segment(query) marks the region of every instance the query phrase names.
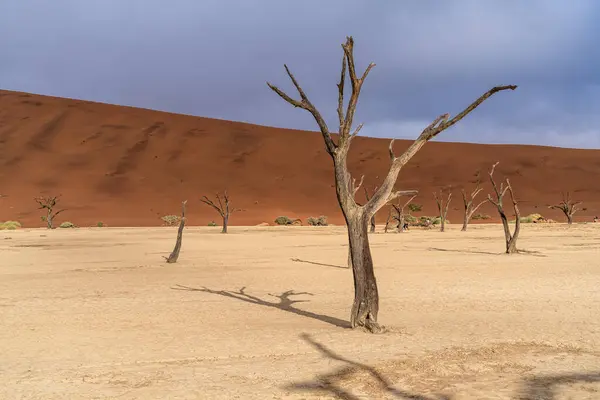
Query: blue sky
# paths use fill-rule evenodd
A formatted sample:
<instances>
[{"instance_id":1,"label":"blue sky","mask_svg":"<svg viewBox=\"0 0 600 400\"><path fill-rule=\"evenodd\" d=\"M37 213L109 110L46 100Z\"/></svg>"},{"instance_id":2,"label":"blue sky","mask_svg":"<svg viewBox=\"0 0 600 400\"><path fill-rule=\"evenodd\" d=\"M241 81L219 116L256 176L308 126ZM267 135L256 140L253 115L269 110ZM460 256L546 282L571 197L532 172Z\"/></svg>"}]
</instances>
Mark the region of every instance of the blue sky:
<instances>
[{"instance_id":1,"label":"blue sky","mask_svg":"<svg viewBox=\"0 0 600 400\"><path fill-rule=\"evenodd\" d=\"M517 84L519 89L495 95L459 124L443 133L437 140L485 143L519 143L600 149L600 20L600 2L589 0L566 1L550 0L462 0L458 1L430 0L305 0L301 1L257 0L6 0L0 2L0 88L128 105L281 127L316 130L311 114L288 105L266 87L266 80L295 95L282 66L286 62L332 127L336 126L337 84L345 36L354 35L357 67L362 70L370 62L377 63L364 85L355 121L365 123L361 135L378 137L415 138L430 121L443 112L456 113L494 85Z\"/></svg>"}]
</instances>

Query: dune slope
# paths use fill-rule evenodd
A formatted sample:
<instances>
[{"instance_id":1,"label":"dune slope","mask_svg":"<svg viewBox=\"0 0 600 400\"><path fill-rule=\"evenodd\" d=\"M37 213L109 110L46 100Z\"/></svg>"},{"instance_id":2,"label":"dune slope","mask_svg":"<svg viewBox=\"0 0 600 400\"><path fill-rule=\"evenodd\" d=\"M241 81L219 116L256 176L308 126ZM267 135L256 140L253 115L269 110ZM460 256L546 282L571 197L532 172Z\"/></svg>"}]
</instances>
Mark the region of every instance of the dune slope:
<instances>
[{"instance_id":1,"label":"dune slope","mask_svg":"<svg viewBox=\"0 0 600 400\"><path fill-rule=\"evenodd\" d=\"M205 225L212 220L219 222L218 215L197 199L228 188L234 206L245 210L231 217L231 225L248 225L271 221L279 215L303 218L326 214L332 223L342 224L343 218L338 208L333 183L332 166L319 133L282 129L119 106L0 90L0 195L0 220L19 220L26 226L43 226L34 196L61 194L61 206L67 208L58 221L68 220L82 226L95 224L100 221L110 226L149 226L162 224L160 216L179 213L181 199L188 199L189 224ZM450 185L455 189L448 219L457 223L462 220L461 188L472 189L475 172L480 169L485 173L492 163L500 161L496 177L509 177L520 201L522 213L539 212L551 218L562 220L560 212L547 210L547 204L559 201L561 191L570 190L586 209L577 215L577 220L589 220L600 211L600 188L595 185L600 175L600 151L512 145L484 145L434 142L427 145L401 173L398 188L419 189L421 195L414 201L424 205L422 214L433 216L436 212L432 191ZM357 138L351 151L350 169L358 179L364 173L369 190L380 181L389 167L388 139ZM409 145L409 141L398 141L395 146L397 154ZM494 209L486 204L480 212L494 216ZM481 199L490 189L486 180ZM384 218L388 210L382 210L378 218ZM363 202L365 194L359 193L358 200Z\"/></svg>"}]
</instances>

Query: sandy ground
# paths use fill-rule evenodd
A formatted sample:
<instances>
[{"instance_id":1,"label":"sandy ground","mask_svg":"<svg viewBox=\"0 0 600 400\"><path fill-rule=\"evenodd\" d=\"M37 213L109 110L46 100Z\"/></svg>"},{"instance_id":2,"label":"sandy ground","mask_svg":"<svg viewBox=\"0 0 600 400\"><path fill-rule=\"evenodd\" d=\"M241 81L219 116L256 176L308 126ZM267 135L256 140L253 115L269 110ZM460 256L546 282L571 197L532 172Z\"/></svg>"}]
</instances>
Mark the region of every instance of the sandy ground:
<instances>
[{"instance_id":1,"label":"sandy ground","mask_svg":"<svg viewBox=\"0 0 600 400\"><path fill-rule=\"evenodd\" d=\"M220 235L217 228L187 228L179 264L165 265L161 258L172 250L176 228L91 228L0 232L0 399L546 399L600 399L600 223L570 227L560 225L524 226L520 246L534 253L509 256L501 254L504 245L500 225L477 225L464 234L453 224L446 233L414 230L404 234L373 234L371 240L381 298L379 321L390 328L388 334L372 335L346 328L353 292L351 271L343 268L347 250L344 228L279 227L253 228L232 227L229 235Z\"/></svg>"}]
</instances>

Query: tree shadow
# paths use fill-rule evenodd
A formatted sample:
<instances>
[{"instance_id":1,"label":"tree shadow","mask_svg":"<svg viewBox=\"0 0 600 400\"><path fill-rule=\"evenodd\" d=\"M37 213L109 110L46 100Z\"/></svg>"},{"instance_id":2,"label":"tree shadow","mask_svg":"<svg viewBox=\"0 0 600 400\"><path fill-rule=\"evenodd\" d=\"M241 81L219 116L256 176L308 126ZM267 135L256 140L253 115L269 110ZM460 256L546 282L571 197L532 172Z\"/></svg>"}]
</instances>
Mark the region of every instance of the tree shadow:
<instances>
[{"instance_id":1,"label":"tree shadow","mask_svg":"<svg viewBox=\"0 0 600 400\"><path fill-rule=\"evenodd\" d=\"M294 307L294 304L309 301L307 300L294 300L290 298L291 296L304 295L312 296L314 294L307 292L297 292L290 290L278 295L268 294L271 296L278 298L280 302L270 302L248 294L245 291L246 287L242 287L238 292L219 290L212 290L205 287L199 288L190 287L177 284L170 288L174 290L194 291L208 293L222 296L262 306L274 308L301 316L318 320L342 328L350 328L350 322L333 317L299 309Z\"/></svg>"},{"instance_id":2,"label":"tree shadow","mask_svg":"<svg viewBox=\"0 0 600 400\"><path fill-rule=\"evenodd\" d=\"M318 375L314 381L307 382L293 383L285 387L286 390L310 392L321 392L325 391L341 400L359 400L363 397L358 397L342 387L339 383L353 374L360 371L368 373L375 381L378 389L398 399L413 400L450 400L450 397L443 395L438 395L435 397L430 397L410 392L393 387L392 383L384 376L371 366L347 359L336 353L322 344L313 339L310 335L304 333L299 336L326 357L333 360L342 362L348 365L329 373Z\"/></svg>"},{"instance_id":3,"label":"tree shadow","mask_svg":"<svg viewBox=\"0 0 600 400\"><path fill-rule=\"evenodd\" d=\"M524 380L523 388L517 400L557 400L557 386L561 385L577 383L577 382L586 383L596 383L600 382L600 372L596 372L594 373L581 373L563 374L539 376L534 376ZM598 398L600 398L600 394L598 394Z\"/></svg>"},{"instance_id":4,"label":"tree shadow","mask_svg":"<svg viewBox=\"0 0 600 400\"><path fill-rule=\"evenodd\" d=\"M304 260L296 258L291 258L291 261L298 262L306 263L315 265L324 266L342 269L349 269L349 267L347 266L342 266L330 264L316 262L312 261Z\"/></svg>"},{"instance_id":5,"label":"tree shadow","mask_svg":"<svg viewBox=\"0 0 600 400\"><path fill-rule=\"evenodd\" d=\"M448 252L452 252L466 254L480 254L501 256L507 254L504 252L491 252L475 250L463 249L446 249L433 247L429 247L428 250L431 251ZM537 251L529 250L525 250L519 249L516 254L524 254L533 256L538 257L547 257L547 256Z\"/></svg>"}]
</instances>

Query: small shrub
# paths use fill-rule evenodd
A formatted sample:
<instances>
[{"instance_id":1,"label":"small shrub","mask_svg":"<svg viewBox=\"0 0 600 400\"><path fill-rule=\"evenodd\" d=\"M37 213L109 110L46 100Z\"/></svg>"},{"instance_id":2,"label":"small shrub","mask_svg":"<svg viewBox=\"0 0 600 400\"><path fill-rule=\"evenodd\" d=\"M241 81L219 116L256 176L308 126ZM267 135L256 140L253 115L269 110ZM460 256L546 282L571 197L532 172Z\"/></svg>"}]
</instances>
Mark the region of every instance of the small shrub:
<instances>
[{"instance_id":1,"label":"small shrub","mask_svg":"<svg viewBox=\"0 0 600 400\"><path fill-rule=\"evenodd\" d=\"M97 227L104 227L104 223L102 222L98 222L97 225Z\"/></svg>"},{"instance_id":2,"label":"small shrub","mask_svg":"<svg viewBox=\"0 0 600 400\"><path fill-rule=\"evenodd\" d=\"M418 221L419 220L415 217L411 215L405 215L404 218L405 222L412 225L417 223Z\"/></svg>"},{"instance_id":3,"label":"small shrub","mask_svg":"<svg viewBox=\"0 0 600 400\"><path fill-rule=\"evenodd\" d=\"M208 226L211 227L215 227L218 225L213 221L212 220L209 224L208 222Z\"/></svg>"},{"instance_id":4,"label":"small shrub","mask_svg":"<svg viewBox=\"0 0 600 400\"><path fill-rule=\"evenodd\" d=\"M441 216L440 218L439 216L432 219L432 225L437 225L441 223ZM445 221L445 224L449 224L450 222L447 218Z\"/></svg>"},{"instance_id":5,"label":"small shrub","mask_svg":"<svg viewBox=\"0 0 600 400\"><path fill-rule=\"evenodd\" d=\"M59 227L62 228L73 228L77 227L71 222L67 221L63 222L62 222Z\"/></svg>"},{"instance_id":6,"label":"small shrub","mask_svg":"<svg viewBox=\"0 0 600 400\"><path fill-rule=\"evenodd\" d=\"M327 226L328 224L327 220L327 216L322 216L324 215L317 217L309 217L307 220L307 224L311 226Z\"/></svg>"},{"instance_id":7,"label":"small shrub","mask_svg":"<svg viewBox=\"0 0 600 400\"><path fill-rule=\"evenodd\" d=\"M275 224L280 225L292 225L294 221L288 217L286 216L279 216L274 220Z\"/></svg>"},{"instance_id":8,"label":"small shrub","mask_svg":"<svg viewBox=\"0 0 600 400\"><path fill-rule=\"evenodd\" d=\"M415 203L412 203L408 204L408 209L412 212L418 212L422 210L422 205Z\"/></svg>"},{"instance_id":9,"label":"small shrub","mask_svg":"<svg viewBox=\"0 0 600 400\"><path fill-rule=\"evenodd\" d=\"M527 216L523 217L520 218L520 222L523 223L534 223L539 221L541 221L539 222L547 220L542 215L537 213L534 213Z\"/></svg>"},{"instance_id":10,"label":"small shrub","mask_svg":"<svg viewBox=\"0 0 600 400\"><path fill-rule=\"evenodd\" d=\"M178 223L180 219L180 217L175 215L166 215L162 217L161 218L166 225L171 226L172 226Z\"/></svg>"},{"instance_id":11,"label":"small shrub","mask_svg":"<svg viewBox=\"0 0 600 400\"><path fill-rule=\"evenodd\" d=\"M17 221L5 221L7 222L0 223L0 230L15 230L19 228L21 228L21 224Z\"/></svg>"},{"instance_id":12,"label":"small shrub","mask_svg":"<svg viewBox=\"0 0 600 400\"><path fill-rule=\"evenodd\" d=\"M492 218L489 215L485 214L476 214L472 216L473 221L474 220L486 220Z\"/></svg>"},{"instance_id":13,"label":"small shrub","mask_svg":"<svg viewBox=\"0 0 600 400\"><path fill-rule=\"evenodd\" d=\"M47 216L44 215L40 217L43 222L46 222L47 220Z\"/></svg>"}]
</instances>

